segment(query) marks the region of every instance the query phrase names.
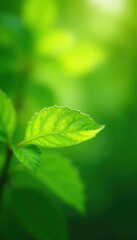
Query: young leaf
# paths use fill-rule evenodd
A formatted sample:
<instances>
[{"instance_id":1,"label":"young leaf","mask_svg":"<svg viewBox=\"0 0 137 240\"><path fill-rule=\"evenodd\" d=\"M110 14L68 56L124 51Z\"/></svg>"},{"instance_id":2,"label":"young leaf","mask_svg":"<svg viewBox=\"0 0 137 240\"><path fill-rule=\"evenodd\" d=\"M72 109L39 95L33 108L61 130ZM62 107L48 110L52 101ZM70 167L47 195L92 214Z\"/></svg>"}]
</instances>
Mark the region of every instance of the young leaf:
<instances>
[{"instance_id":1,"label":"young leaf","mask_svg":"<svg viewBox=\"0 0 137 240\"><path fill-rule=\"evenodd\" d=\"M0 141L5 141L3 142L10 140L11 137L14 131L16 122L16 115L15 111L11 102L4 93L0 90Z\"/></svg>"},{"instance_id":2,"label":"young leaf","mask_svg":"<svg viewBox=\"0 0 137 240\"><path fill-rule=\"evenodd\" d=\"M45 154L45 156L42 156L43 160L41 163L36 175L41 182L45 184L58 196L67 203L71 205L81 212L84 212L84 202L85 198L84 193L84 187L79 175L78 170L73 166L69 160L57 154Z\"/></svg>"},{"instance_id":3,"label":"young leaf","mask_svg":"<svg viewBox=\"0 0 137 240\"><path fill-rule=\"evenodd\" d=\"M14 146L13 149L13 151L18 160L25 166L29 169L33 171L34 172L36 172L38 165L39 167L40 159L40 153L41 153L37 146L33 145L27 145L29 146L25 146L21 148L19 148Z\"/></svg>"},{"instance_id":4,"label":"young leaf","mask_svg":"<svg viewBox=\"0 0 137 240\"><path fill-rule=\"evenodd\" d=\"M45 108L40 111L40 112L35 114L32 118L27 127L24 142L20 143L23 145L28 144L34 144L39 146L52 148L59 147L63 147L72 145L77 144L83 141L85 141L94 137L98 132L102 130L103 126L97 125L93 119L92 119L87 115L81 113L77 110L74 110L70 108L66 107L61 107L53 106L55 107Z\"/></svg>"}]
</instances>

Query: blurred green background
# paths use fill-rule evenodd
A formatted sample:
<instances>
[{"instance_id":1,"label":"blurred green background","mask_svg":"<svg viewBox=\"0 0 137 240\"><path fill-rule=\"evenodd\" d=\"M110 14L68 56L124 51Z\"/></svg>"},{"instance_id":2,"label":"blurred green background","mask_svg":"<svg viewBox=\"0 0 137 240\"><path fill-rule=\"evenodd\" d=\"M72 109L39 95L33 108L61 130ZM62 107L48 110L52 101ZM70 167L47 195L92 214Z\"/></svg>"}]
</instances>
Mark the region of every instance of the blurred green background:
<instances>
[{"instance_id":1,"label":"blurred green background","mask_svg":"<svg viewBox=\"0 0 137 240\"><path fill-rule=\"evenodd\" d=\"M23 138L26 125L32 114L45 106L60 105L65 105L80 109L81 111L89 114L99 122L105 124L106 128L95 139L79 145L58 151L72 159L74 164L79 170L86 187L86 213L81 215L59 201L59 207L64 209L64 217L63 224L67 226L70 240L137 240L137 107L136 78L137 72L135 64L136 58L136 0L38 0L2 0L0 4L1 13L0 18L0 86L12 99L18 111L18 128L14 138L16 142ZM24 231L24 227L17 223L16 219L12 216L6 231L11 231L9 236L2 239L33 239L40 240L36 237L32 238ZM30 202L37 198L34 193L25 191ZM3 155L4 146L0 145L1 155ZM56 226L53 220L53 233ZM47 218L52 222L52 215ZM47 238L39 238L45 240Z\"/></svg>"}]
</instances>

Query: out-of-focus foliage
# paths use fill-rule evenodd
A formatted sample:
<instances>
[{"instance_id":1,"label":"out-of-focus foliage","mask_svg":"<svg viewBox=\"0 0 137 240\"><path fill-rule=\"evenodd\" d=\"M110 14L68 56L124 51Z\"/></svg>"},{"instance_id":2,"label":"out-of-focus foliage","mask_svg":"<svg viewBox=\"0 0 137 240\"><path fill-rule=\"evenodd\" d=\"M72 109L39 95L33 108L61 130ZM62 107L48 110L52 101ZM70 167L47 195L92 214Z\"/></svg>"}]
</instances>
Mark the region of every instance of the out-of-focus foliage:
<instances>
[{"instance_id":1,"label":"out-of-focus foliage","mask_svg":"<svg viewBox=\"0 0 137 240\"><path fill-rule=\"evenodd\" d=\"M30 235L34 236L34 239L42 239L49 240L47 239L56 240L66 240L67 238L65 230L65 226L63 222L63 219L60 212L55 203L50 200L49 198L44 196L38 192L37 192L30 189L26 190L19 190L14 192L12 198L11 208L19 222L23 225L25 230L27 230Z\"/></svg>"},{"instance_id":2,"label":"out-of-focus foliage","mask_svg":"<svg viewBox=\"0 0 137 240\"><path fill-rule=\"evenodd\" d=\"M70 239L87 240L114 240L137 240L137 230L136 226L137 220L137 160L137 130L136 126L137 118L136 76L137 72L135 64L136 58L136 0L77 0L73 1L45 0L8 1L1 0L0 32L0 56L1 60L0 71L0 87L11 97L18 112L18 125L14 137L15 143L23 139L26 124L34 112L54 104L65 105L80 109L106 125L105 131L92 141L66 149L62 149L61 153L67 155L79 169L86 186L87 200L87 212L83 217L65 207L65 217L68 221ZM15 239L15 228L19 239L42 239L37 234L35 238L29 236L35 233L32 226L25 224L21 211L25 207L28 190L24 190L29 183L28 189L40 191L46 196L44 187L39 190L39 184L32 176L22 171L15 176L10 186L22 187L23 194L20 189L16 196L22 200L22 209L15 211L15 204L10 213L3 213L3 236L9 240L8 233ZM5 144L0 144L0 167L5 159ZM9 198L7 192L4 202L7 210L12 208L6 205ZM5 218L8 218L8 226L4 226ZM29 198L35 194L31 190ZM56 212L53 218L53 224L56 217ZM62 204L55 199L57 205ZM48 206L45 202L45 211ZM43 201L42 195L39 201ZM50 217L49 211L46 217ZM28 213L24 212L25 218Z\"/></svg>"},{"instance_id":3,"label":"out-of-focus foliage","mask_svg":"<svg viewBox=\"0 0 137 240\"><path fill-rule=\"evenodd\" d=\"M71 204L74 207L78 210L83 213L85 210L85 194L83 182L81 181L78 170L75 168L69 160L63 157L56 153L52 154L50 152L50 154L45 151L45 153L41 156L44 160L40 166L39 170L37 174L38 179L44 184L45 184L56 194L67 203Z\"/></svg>"},{"instance_id":4,"label":"out-of-focus foliage","mask_svg":"<svg viewBox=\"0 0 137 240\"><path fill-rule=\"evenodd\" d=\"M13 107L11 102L10 101L0 89L0 123L1 121L0 130L0 140L2 141L6 141L10 139L13 133L15 127L16 119L16 115Z\"/></svg>"}]
</instances>

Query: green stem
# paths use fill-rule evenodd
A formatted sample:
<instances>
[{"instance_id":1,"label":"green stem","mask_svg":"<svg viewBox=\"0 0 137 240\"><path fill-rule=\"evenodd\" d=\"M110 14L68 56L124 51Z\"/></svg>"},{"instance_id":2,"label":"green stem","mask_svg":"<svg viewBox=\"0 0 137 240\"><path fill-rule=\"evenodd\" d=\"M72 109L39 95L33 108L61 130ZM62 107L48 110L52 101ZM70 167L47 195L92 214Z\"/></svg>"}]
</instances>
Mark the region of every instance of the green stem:
<instances>
[{"instance_id":1,"label":"green stem","mask_svg":"<svg viewBox=\"0 0 137 240\"><path fill-rule=\"evenodd\" d=\"M0 177L0 208L2 204L2 197L5 185L7 183L8 179L8 171L12 157L13 152L12 151L10 147L7 148L7 153L4 165L2 171L2 173Z\"/></svg>"},{"instance_id":2,"label":"green stem","mask_svg":"<svg viewBox=\"0 0 137 240\"><path fill-rule=\"evenodd\" d=\"M15 146L19 148L24 146L25 142L26 141L23 141L19 143Z\"/></svg>"}]
</instances>

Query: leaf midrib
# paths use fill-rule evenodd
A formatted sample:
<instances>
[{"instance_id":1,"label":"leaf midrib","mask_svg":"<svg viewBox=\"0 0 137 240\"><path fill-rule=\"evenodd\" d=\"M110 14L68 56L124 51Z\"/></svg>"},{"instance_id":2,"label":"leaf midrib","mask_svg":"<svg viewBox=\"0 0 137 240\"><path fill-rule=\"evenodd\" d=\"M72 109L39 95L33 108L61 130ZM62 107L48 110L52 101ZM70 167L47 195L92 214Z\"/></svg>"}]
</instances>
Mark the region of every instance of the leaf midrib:
<instances>
[{"instance_id":1,"label":"leaf midrib","mask_svg":"<svg viewBox=\"0 0 137 240\"><path fill-rule=\"evenodd\" d=\"M78 133L82 132L91 131L96 132L94 131L99 131L103 128L101 127L98 129L99 128L95 129L89 129L85 130L75 131L65 132L67 131L58 132L47 134L40 135L36 137L34 137L30 139L27 140L27 139L23 141L23 145L24 145L32 141L37 139L46 137L54 135L52 136L56 135L65 134L71 133L69 134L74 133Z\"/></svg>"}]
</instances>

